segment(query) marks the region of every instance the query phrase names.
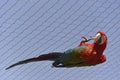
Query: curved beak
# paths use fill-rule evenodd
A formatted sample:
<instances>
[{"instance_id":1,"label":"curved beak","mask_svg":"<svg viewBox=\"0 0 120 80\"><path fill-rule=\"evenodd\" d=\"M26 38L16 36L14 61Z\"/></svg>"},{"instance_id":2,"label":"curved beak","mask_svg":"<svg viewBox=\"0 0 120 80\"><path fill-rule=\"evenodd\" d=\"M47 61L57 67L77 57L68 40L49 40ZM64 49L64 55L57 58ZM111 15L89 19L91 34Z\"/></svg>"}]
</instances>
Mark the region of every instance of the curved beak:
<instances>
[{"instance_id":1,"label":"curved beak","mask_svg":"<svg viewBox=\"0 0 120 80\"><path fill-rule=\"evenodd\" d=\"M100 41L101 39L101 34L99 33L94 37L91 38L94 40L94 43L98 43L102 41Z\"/></svg>"}]
</instances>

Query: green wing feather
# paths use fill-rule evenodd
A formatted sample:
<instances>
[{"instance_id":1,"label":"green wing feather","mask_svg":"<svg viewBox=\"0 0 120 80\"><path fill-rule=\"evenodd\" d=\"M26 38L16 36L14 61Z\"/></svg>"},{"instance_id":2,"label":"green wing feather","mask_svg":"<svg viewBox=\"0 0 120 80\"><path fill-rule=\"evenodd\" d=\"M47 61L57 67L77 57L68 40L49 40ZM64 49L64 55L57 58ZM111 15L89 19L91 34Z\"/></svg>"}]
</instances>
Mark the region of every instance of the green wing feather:
<instances>
[{"instance_id":1,"label":"green wing feather","mask_svg":"<svg viewBox=\"0 0 120 80\"><path fill-rule=\"evenodd\" d=\"M84 63L82 62L85 62L85 59L81 57L82 58L79 57L78 59L78 56L80 53L90 49L90 47L86 46L79 46L81 47L77 47L73 49L67 50L63 56L61 60L63 61L61 61L64 65L75 66L82 66L80 65ZM87 64L83 64L85 65Z\"/></svg>"}]
</instances>

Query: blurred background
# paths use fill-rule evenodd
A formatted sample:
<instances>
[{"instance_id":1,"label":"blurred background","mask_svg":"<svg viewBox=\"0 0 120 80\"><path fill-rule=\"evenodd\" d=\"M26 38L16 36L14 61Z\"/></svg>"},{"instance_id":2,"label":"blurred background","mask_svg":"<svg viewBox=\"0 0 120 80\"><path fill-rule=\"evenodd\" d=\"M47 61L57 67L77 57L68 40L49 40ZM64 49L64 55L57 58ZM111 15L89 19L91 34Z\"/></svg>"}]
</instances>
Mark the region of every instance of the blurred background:
<instances>
[{"instance_id":1,"label":"blurred background","mask_svg":"<svg viewBox=\"0 0 120 80\"><path fill-rule=\"evenodd\" d=\"M120 78L120 60L119 56L120 56L119 50L120 50L120 15L120 0L0 0L0 79L3 80L77 80L113 80L119 80ZM60 51L62 52L68 49L70 49L76 47L82 39L81 36L84 35L87 37L94 36L98 30L102 30L102 31L106 32L109 41L106 49L103 53L107 56L107 60L105 63L98 65L90 67L66 68L51 68L51 63L53 62L48 61L44 62L44 61L40 62L32 63L15 67L9 70L5 70L6 67L21 60L41 55L47 53L55 51Z\"/></svg>"}]
</instances>

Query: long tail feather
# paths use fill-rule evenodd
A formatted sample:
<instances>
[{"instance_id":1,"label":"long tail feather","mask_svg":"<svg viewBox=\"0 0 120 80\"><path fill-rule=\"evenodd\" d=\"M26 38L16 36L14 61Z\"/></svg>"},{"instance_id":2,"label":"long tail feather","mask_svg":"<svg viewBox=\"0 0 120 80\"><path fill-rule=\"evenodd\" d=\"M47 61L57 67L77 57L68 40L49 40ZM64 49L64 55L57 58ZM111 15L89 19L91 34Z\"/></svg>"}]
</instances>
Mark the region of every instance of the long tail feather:
<instances>
[{"instance_id":1,"label":"long tail feather","mask_svg":"<svg viewBox=\"0 0 120 80\"><path fill-rule=\"evenodd\" d=\"M52 53L41 55L38 57L36 57L24 60L18 62L6 68L6 70L18 65L25 64L31 62L39 61L48 60L54 60L62 55L60 52L54 52Z\"/></svg>"}]
</instances>

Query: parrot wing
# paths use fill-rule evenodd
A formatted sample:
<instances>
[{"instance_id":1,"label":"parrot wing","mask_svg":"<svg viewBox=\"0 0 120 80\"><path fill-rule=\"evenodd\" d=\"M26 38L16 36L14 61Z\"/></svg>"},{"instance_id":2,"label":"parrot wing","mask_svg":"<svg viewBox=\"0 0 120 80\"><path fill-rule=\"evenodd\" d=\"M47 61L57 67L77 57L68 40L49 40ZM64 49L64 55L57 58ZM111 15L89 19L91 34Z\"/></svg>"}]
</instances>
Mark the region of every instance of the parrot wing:
<instances>
[{"instance_id":1,"label":"parrot wing","mask_svg":"<svg viewBox=\"0 0 120 80\"><path fill-rule=\"evenodd\" d=\"M61 60L63 61L61 61L63 65L65 65L69 67L72 66L72 67L75 66L83 66L87 65L89 54L90 54L92 50L93 49L87 46L79 46L81 47L77 47L73 49L68 50L65 52L64 53L66 54L63 55Z\"/></svg>"}]
</instances>

